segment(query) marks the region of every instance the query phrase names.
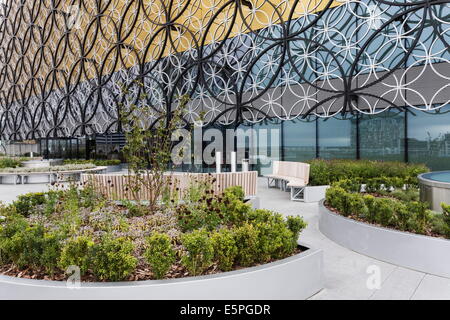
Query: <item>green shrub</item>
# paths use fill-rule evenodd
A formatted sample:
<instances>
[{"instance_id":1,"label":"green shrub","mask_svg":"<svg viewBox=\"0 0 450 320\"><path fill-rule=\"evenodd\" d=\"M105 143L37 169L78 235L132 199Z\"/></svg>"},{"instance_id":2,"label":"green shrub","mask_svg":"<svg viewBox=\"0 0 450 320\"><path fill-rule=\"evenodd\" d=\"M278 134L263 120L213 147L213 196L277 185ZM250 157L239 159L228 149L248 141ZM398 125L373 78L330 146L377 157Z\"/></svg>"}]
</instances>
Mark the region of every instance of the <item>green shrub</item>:
<instances>
[{"instance_id":1,"label":"green shrub","mask_svg":"<svg viewBox=\"0 0 450 320\"><path fill-rule=\"evenodd\" d=\"M365 182L365 191L369 193L379 193L382 189L383 178L372 178L371 179L367 179Z\"/></svg>"},{"instance_id":2,"label":"green shrub","mask_svg":"<svg viewBox=\"0 0 450 320\"><path fill-rule=\"evenodd\" d=\"M61 236L57 233L45 233L43 237L42 246L42 254L40 260L40 264L45 267L46 270L52 274L57 267L60 259L61 249Z\"/></svg>"},{"instance_id":3,"label":"green shrub","mask_svg":"<svg viewBox=\"0 0 450 320\"><path fill-rule=\"evenodd\" d=\"M383 177L384 181L382 181L384 185L385 189L389 190L392 189L402 189L406 184L407 186L411 177Z\"/></svg>"},{"instance_id":4,"label":"green shrub","mask_svg":"<svg viewBox=\"0 0 450 320\"><path fill-rule=\"evenodd\" d=\"M411 215L411 214L407 205L408 204L399 201L395 201L395 205L394 209L395 213L395 222L397 227L401 230L405 231L409 230Z\"/></svg>"},{"instance_id":5,"label":"green shrub","mask_svg":"<svg viewBox=\"0 0 450 320\"><path fill-rule=\"evenodd\" d=\"M447 238L450 238L450 205L444 204L446 203L441 203L441 206L443 210L443 214L442 215L443 219L442 219L445 224L444 230L443 234L446 235Z\"/></svg>"},{"instance_id":6,"label":"green shrub","mask_svg":"<svg viewBox=\"0 0 450 320\"><path fill-rule=\"evenodd\" d=\"M79 206L80 206L84 208L94 208L100 201L104 200L104 198L100 193L95 191L95 189L91 183L87 183L78 191L79 195Z\"/></svg>"},{"instance_id":7,"label":"green shrub","mask_svg":"<svg viewBox=\"0 0 450 320\"><path fill-rule=\"evenodd\" d=\"M163 279L172 266L176 259L176 253L172 246L171 239L168 235L154 232L147 240L148 247L144 253L144 256L146 260L150 265L153 273L157 279Z\"/></svg>"},{"instance_id":8,"label":"green shrub","mask_svg":"<svg viewBox=\"0 0 450 320\"><path fill-rule=\"evenodd\" d=\"M51 191L47 192L46 200L44 206L43 214L48 216L48 215L55 213L58 202L60 199L63 193L62 191Z\"/></svg>"},{"instance_id":9,"label":"green shrub","mask_svg":"<svg viewBox=\"0 0 450 320\"><path fill-rule=\"evenodd\" d=\"M384 177L388 178L393 177L402 178L409 185L414 186L418 184L417 175L430 171L427 167L421 164L408 164L400 162L390 162L363 160L340 160L342 159L331 160L315 159L310 162L310 185L329 185L335 182L345 179L361 179L361 183L365 183L368 179ZM390 180L388 184L395 183L395 180Z\"/></svg>"},{"instance_id":10,"label":"green shrub","mask_svg":"<svg viewBox=\"0 0 450 320\"><path fill-rule=\"evenodd\" d=\"M124 279L134 272L137 265L137 260L133 255L134 248L132 242L123 238L113 238L110 236L104 236L100 242L94 245L91 251L92 254L90 258L92 262L92 269L94 273L99 279L104 280L119 281Z\"/></svg>"},{"instance_id":11,"label":"green shrub","mask_svg":"<svg viewBox=\"0 0 450 320\"><path fill-rule=\"evenodd\" d=\"M281 214L279 214L267 209L254 209L249 212L248 215L247 221L255 225L259 223L266 223L272 221L272 220L283 221L283 218Z\"/></svg>"},{"instance_id":12,"label":"green shrub","mask_svg":"<svg viewBox=\"0 0 450 320\"><path fill-rule=\"evenodd\" d=\"M450 205L443 203L441 203L441 205L444 215L449 216L450 216Z\"/></svg>"},{"instance_id":13,"label":"green shrub","mask_svg":"<svg viewBox=\"0 0 450 320\"><path fill-rule=\"evenodd\" d=\"M437 212L431 212L430 215L430 228L433 233L436 234L443 236L449 239L450 239L450 228L448 222L445 215Z\"/></svg>"},{"instance_id":14,"label":"green shrub","mask_svg":"<svg viewBox=\"0 0 450 320\"><path fill-rule=\"evenodd\" d=\"M390 194L390 195L395 198L404 202L419 201L420 195L418 190L410 189L405 190L397 189Z\"/></svg>"},{"instance_id":15,"label":"green shrub","mask_svg":"<svg viewBox=\"0 0 450 320\"><path fill-rule=\"evenodd\" d=\"M19 259L20 252L15 251L17 246L13 238L16 234L20 234L24 232L29 226L28 222L21 216L17 215L11 215L6 217L6 221L3 222L0 226L0 260L4 263L9 263Z\"/></svg>"},{"instance_id":16,"label":"green shrub","mask_svg":"<svg viewBox=\"0 0 450 320\"><path fill-rule=\"evenodd\" d=\"M226 223L239 224L246 220L249 213L252 209L251 204L245 203L233 194L225 194L217 204L218 211L222 214L223 218L223 222Z\"/></svg>"},{"instance_id":17,"label":"green shrub","mask_svg":"<svg viewBox=\"0 0 450 320\"><path fill-rule=\"evenodd\" d=\"M20 160L18 160L10 158L1 158L0 161L0 169L9 168L14 168L21 167L22 165Z\"/></svg>"},{"instance_id":18,"label":"green shrub","mask_svg":"<svg viewBox=\"0 0 450 320\"><path fill-rule=\"evenodd\" d=\"M60 250L59 241L59 237L54 234L45 233L43 225L28 226L20 220L14 220L11 225L2 228L1 232L0 249L2 257L2 261L6 261L14 263L20 268L31 267L38 268L44 266L48 272L52 273L57 265ZM4 238L8 233L13 235L8 239Z\"/></svg>"},{"instance_id":19,"label":"green shrub","mask_svg":"<svg viewBox=\"0 0 450 320\"><path fill-rule=\"evenodd\" d=\"M179 226L183 232L186 232L202 228L206 228L209 230L213 230L217 228L224 220L224 216L219 208L212 204L212 202L207 202L203 203L201 202L199 203L191 203L179 205L176 209L177 213L178 222Z\"/></svg>"},{"instance_id":20,"label":"green shrub","mask_svg":"<svg viewBox=\"0 0 450 320\"><path fill-rule=\"evenodd\" d=\"M230 194L237 198L238 200L243 201L244 201L245 197L245 193L242 187L243 186L231 186L233 187L229 187L224 190L224 194L225 196L229 194Z\"/></svg>"},{"instance_id":21,"label":"green shrub","mask_svg":"<svg viewBox=\"0 0 450 320\"><path fill-rule=\"evenodd\" d=\"M94 160L93 163L97 166L116 166L121 164L121 160L116 159L112 160L101 160L97 159L99 160Z\"/></svg>"},{"instance_id":22,"label":"green shrub","mask_svg":"<svg viewBox=\"0 0 450 320\"><path fill-rule=\"evenodd\" d=\"M182 235L181 240L182 245L186 248L186 253L182 257L182 263L188 270L190 274L194 276L203 273L211 264L213 260L214 256L214 251L211 239L209 238L209 234L205 229L200 229Z\"/></svg>"},{"instance_id":23,"label":"green shrub","mask_svg":"<svg viewBox=\"0 0 450 320\"><path fill-rule=\"evenodd\" d=\"M377 214L377 210L376 199L374 196L370 195L364 195L363 197L365 204L367 208L367 217L366 217L369 222L374 223L376 219Z\"/></svg>"},{"instance_id":24,"label":"green shrub","mask_svg":"<svg viewBox=\"0 0 450 320\"><path fill-rule=\"evenodd\" d=\"M354 178L356 179L343 179L333 183L332 186L335 187L339 187L343 189L348 192L360 192L361 190L361 182L359 178Z\"/></svg>"},{"instance_id":25,"label":"green shrub","mask_svg":"<svg viewBox=\"0 0 450 320\"><path fill-rule=\"evenodd\" d=\"M352 193L346 192L343 188L339 187L330 187L326 192L326 200L327 204L339 211L342 215L347 216L354 214L361 216L367 215L367 208L365 205L361 195L357 193Z\"/></svg>"},{"instance_id":26,"label":"green shrub","mask_svg":"<svg viewBox=\"0 0 450 320\"><path fill-rule=\"evenodd\" d=\"M212 191L208 189L203 191L206 192L200 197L194 190L195 188L191 187L189 192L188 201L176 207L178 221L180 227L184 232L191 231L196 229L205 228L211 231L216 229L222 225L229 224L238 224L244 222L252 206L243 202L240 198L242 195L242 188L228 188L221 196L216 197Z\"/></svg>"},{"instance_id":27,"label":"green shrub","mask_svg":"<svg viewBox=\"0 0 450 320\"><path fill-rule=\"evenodd\" d=\"M258 234L256 230L252 224L244 223L243 225L232 230L234 235L235 240L238 251L236 258L236 263L241 266L246 267L252 265L257 259L258 238Z\"/></svg>"},{"instance_id":28,"label":"green shrub","mask_svg":"<svg viewBox=\"0 0 450 320\"><path fill-rule=\"evenodd\" d=\"M184 202L189 203L194 203L203 202L208 199L212 198L213 193L212 186L212 181L208 179L204 181L191 181L188 188L184 191L183 198Z\"/></svg>"},{"instance_id":29,"label":"green shrub","mask_svg":"<svg viewBox=\"0 0 450 320\"><path fill-rule=\"evenodd\" d=\"M219 268L223 271L230 271L232 268L236 257L238 253L238 250L234 236L232 231L224 228L212 234L211 238L214 250L214 255L215 259L218 263Z\"/></svg>"},{"instance_id":30,"label":"green shrub","mask_svg":"<svg viewBox=\"0 0 450 320\"><path fill-rule=\"evenodd\" d=\"M426 233L427 228L430 226L432 217L429 211L429 206L427 203L414 201L407 204L409 211L411 215L410 222L410 230L416 233L422 234Z\"/></svg>"},{"instance_id":31,"label":"green shrub","mask_svg":"<svg viewBox=\"0 0 450 320\"><path fill-rule=\"evenodd\" d=\"M61 269L65 270L72 265L80 267L80 273L83 275L88 271L90 263L90 253L95 243L88 237L84 236L79 236L74 238L70 238L65 244L62 249L60 258L59 265Z\"/></svg>"},{"instance_id":32,"label":"green shrub","mask_svg":"<svg viewBox=\"0 0 450 320\"><path fill-rule=\"evenodd\" d=\"M15 207L17 213L18 213L26 217L30 215L30 214L34 212L36 206L41 205L43 205L46 201L45 197L45 193L30 193L23 195L19 195L16 201L13 202L13 206Z\"/></svg>"},{"instance_id":33,"label":"green shrub","mask_svg":"<svg viewBox=\"0 0 450 320\"><path fill-rule=\"evenodd\" d=\"M327 204L341 212L343 212L347 211L346 208L347 204L346 203L346 197L347 193L343 188L339 187L331 187L327 189L326 193L326 197L325 199Z\"/></svg>"},{"instance_id":34,"label":"green shrub","mask_svg":"<svg viewBox=\"0 0 450 320\"><path fill-rule=\"evenodd\" d=\"M273 259L280 259L285 257L293 252L297 245L296 238L294 242L294 236L292 232L283 221L280 221L276 219L272 219L267 222L260 222L254 225L257 233L257 250L256 261L261 262L267 262Z\"/></svg>"},{"instance_id":35,"label":"green shrub","mask_svg":"<svg viewBox=\"0 0 450 320\"><path fill-rule=\"evenodd\" d=\"M128 216L133 217L137 217L144 216L146 215L146 211L144 207L133 202L129 200L124 200L123 199L122 204L128 211Z\"/></svg>"},{"instance_id":36,"label":"green shrub","mask_svg":"<svg viewBox=\"0 0 450 320\"><path fill-rule=\"evenodd\" d=\"M369 214L369 210L364 200L364 196L358 193L348 193L346 197L346 201L348 201L348 213L356 216L362 218L366 218Z\"/></svg>"},{"instance_id":37,"label":"green shrub","mask_svg":"<svg viewBox=\"0 0 450 320\"><path fill-rule=\"evenodd\" d=\"M68 190L64 192L64 210L73 215L78 215L80 211L80 199L77 187L73 184L71 184Z\"/></svg>"},{"instance_id":38,"label":"green shrub","mask_svg":"<svg viewBox=\"0 0 450 320\"><path fill-rule=\"evenodd\" d=\"M394 200L386 198L375 198L375 202L374 204L376 208L375 221L373 222L375 222L382 225L383 226L390 226L394 224L395 218L394 214L395 202Z\"/></svg>"},{"instance_id":39,"label":"green shrub","mask_svg":"<svg viewBox=\"0 0 450 320\"><path fill-rule=\"evenodd\" d=\"M42 245L44 233L44 228L40 225L36 226L30 226L25 229L18 232L11 238L11 245L9 255L12 259L12 262L18 266L19 268L23 268L27 266L32 267L39 267L39 263L42 252Z\"/></svg>"},{"instance_id":40,"label":"green shrub","mask_svg":"<svg viewBox=\"0 0 450 320\"><path fill-rule=\"evenodd\" d=\"M291 231L293 234L294 241L297 242L298 239L301 232L306 228L308 224L299 216L288 216L286 220L287 226Z\"/></svg>"}]
</instances>

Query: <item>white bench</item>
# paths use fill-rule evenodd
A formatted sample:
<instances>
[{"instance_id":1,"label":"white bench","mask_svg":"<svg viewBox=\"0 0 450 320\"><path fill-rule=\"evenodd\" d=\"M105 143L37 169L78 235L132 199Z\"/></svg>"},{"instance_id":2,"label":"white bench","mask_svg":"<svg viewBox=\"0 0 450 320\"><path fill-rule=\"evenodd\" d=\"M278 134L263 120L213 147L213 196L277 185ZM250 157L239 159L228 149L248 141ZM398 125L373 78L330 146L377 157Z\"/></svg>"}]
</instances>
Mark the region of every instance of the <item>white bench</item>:
<instances>
[{"instance_id":1,"label":"white bench","mask_svg":"<svg viewBox=\"0 0 450 320\"><path fill-rule=\"evenodd\" d=\"M265 176L268 180L268 187L278 187L284 190L290 189L291 195L291 200L296 201L304 201L304 191L309 182L310 165L306 163L297 162L277 161L273 161L272 170L273 168L273 173Z\"/></svg>"}]
</instances>

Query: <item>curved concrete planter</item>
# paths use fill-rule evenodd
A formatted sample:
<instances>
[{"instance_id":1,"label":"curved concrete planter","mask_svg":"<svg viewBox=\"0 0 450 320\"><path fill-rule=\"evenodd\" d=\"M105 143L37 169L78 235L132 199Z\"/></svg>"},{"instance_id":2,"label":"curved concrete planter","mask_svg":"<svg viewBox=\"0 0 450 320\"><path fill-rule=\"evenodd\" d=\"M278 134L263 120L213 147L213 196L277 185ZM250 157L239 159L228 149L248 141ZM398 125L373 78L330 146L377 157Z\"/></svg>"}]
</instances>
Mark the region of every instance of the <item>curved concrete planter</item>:
<instances>
[{"instance_id":1,"label":"curved concrete planter","mask_svg":"<svg viewBox=\"0 0 450 320\"><path fill-rule=\"evenodd\" d=\"M309 249L297 255L265 265L214 275L168 280L154 280L134 282L99 283L81 283L80 288L69 288L64 282L40 280L22 279L6 276L0 276L0 299L190 299L204 299L208 300L227 299L307 299L323 288L322 264L322 250Z\"/></svg>"},{"instance_id":2,"label":"curved concrete planter","mask_svg":"<svg viewBox=\"0 0 450 320\"><path fill-rule=\"evenodd\" d=\"M443 211L441 205L442 202L446 203L450 203L450 183L433 180L427 178L428 175L434 173L440 173L438 172L428 173L422 174L418 176L420 189L420 195L421 201L424 201L430 203L431 209L435 211L441 212Z\"/></svg>"},{"instance_id":3,"label":"curved concrete planter","mask_svg":"<svg viewBox=\"0 0 450 320\"><path fill-rule=\"evenodd\" d=\"M427 273L450 278L450 240L448 240L403 232L375 226L350 219L339 215L332 212L325 207L322 200L320 204L319 228L322 233L330 239L338 244L354 251L389 263Z\"/></svg>"},{"instance_id":4,"label":"curved concrete planter","mask_svg":"<svg viewBox=\"0 0 450 320\"><path fill-rule=\"evenodd\" d=\"M326 190L331 186L327 185L323 185L325 186L306 186L304 192L304 202L308 203L311 202L318 202L324 199L326 195Z\"/></svg>"}]
</instances>

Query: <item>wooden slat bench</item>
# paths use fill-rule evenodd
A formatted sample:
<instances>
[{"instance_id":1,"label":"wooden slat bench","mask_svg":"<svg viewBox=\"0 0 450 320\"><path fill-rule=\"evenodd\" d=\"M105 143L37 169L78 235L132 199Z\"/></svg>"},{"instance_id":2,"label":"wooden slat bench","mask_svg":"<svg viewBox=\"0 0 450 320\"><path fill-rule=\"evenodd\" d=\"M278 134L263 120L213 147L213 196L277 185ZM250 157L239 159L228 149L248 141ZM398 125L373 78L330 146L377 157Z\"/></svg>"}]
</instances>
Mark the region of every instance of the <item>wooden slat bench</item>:
<instances>
[{"instance_id":1,"label":"wooden slat bench","mask_svg":"<svg viewBox=\"0 0 450 320\"><path fill-rule=\"evenodd\" d=\"M212 186L214 194L221 194L227 188L233 186L242 186L246 198L251 198L257 195L257 181L258 173L255 171L248 172L224 173L185 173L175 172L167 173L165 184L172 186L172 193L175 187L179 197L188 188L191 182L195 180L200 181L203 179L216 179ZM136 200L127 186L130 185L130 180L133 176L117 174L82 174L81 179L82 183L91 182L96 190L100 190L109 200ZM150 192L143 187L138 194L139 199L144 200L148 200Z\"/></svg>"}]
</instances>

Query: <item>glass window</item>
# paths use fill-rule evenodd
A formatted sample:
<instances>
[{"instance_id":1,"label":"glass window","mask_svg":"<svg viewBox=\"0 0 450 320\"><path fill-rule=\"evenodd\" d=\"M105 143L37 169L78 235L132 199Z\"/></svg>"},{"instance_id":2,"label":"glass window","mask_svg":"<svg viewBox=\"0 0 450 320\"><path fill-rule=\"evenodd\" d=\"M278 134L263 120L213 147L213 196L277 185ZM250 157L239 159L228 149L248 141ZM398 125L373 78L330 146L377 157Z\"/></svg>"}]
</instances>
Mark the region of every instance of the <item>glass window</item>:
<instances>
[{"instance_id":1,"label":"glass window","mask_svg":"<svg viewBox=\"0 0 450 320\"><path fill-rule=\"evenodd\" d=\"M284 159L286 161L292 161L303 162L316 158L316 122L314 121L309 122L297 120L293 121L284 121L283 145Z\"/></svg>"},{"instance_id":2,"label":"glass window","mask_svg":"<svg viewBox=\"0 0 450 320\"><path fill-rule=\"evenodd\" d=\"M280 156L281 152L281 124L270 123L269 121L264 121L263 123L257 124L253 126L255 136L254 139L253 144L257 146L256 157L258 159L250 159L252 163L257 164L253 167L259 172L260 175L264 175L272 173L272 161L277 160L281 160Z\"/></svg>"},{"instance_id":3,"label":"glass window","mask_svg":"<svg viewBox=\"0 0 450 320\"><path fill-rule=\"evenodd\" d=\"M328 119L319 119L319 157L325 159L356 159L356 119L352 118L346 119L330 118Z\"/></svg>"},{"instance_id":4,"label":"glass window","mask_svg":"<svg viewBox=\"0 0 450 320\"><path fill-rule=\"evenodd\" d=\"M419 163L424 163L432 169L436 171L441 170L450 170L450 106L446 106L437 113L427 113L415 110L408 114L407 118L408 124L408 156L410 162Z\"/></svg>"},{"instance_id":5,"label":"glass window","mask_svg":"<svg viewBox=\"0 0 450 320\"><path fill-rule=\"evenodd\" d=\"M405 129L404 112L392 110L393 111L386 111L377 115L361 115L359 122L360 158L362 159L393 161L404 161L404 137Z\"/></svg>"}]
</instances>

